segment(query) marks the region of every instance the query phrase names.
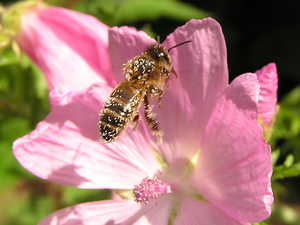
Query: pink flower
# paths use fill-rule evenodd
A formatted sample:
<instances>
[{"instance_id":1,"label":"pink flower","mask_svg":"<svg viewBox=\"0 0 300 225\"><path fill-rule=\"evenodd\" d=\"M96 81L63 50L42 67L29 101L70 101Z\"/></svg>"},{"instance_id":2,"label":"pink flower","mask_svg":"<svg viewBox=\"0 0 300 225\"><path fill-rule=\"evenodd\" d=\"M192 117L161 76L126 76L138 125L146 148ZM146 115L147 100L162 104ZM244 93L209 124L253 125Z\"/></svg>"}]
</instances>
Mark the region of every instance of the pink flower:
<instances>
[{"instance_id":1,"label":"pink flower","mask_svg":"<svg viewBox=\"0 0 300 225\"><path fill-rule=\"evenodd\" d=\"M21 48L44 73L50 89L56 89L61 93L73 90L84 90L95 83L102 83L114 85L115 81L112 76L108 50L108 45L107 26L99 22L93 17L72 11L61 9L63 8L50 7L52 8L41 8L32 13L25 14L22 18L22 32L16 37L17 42Z\"/></svg>"},{"instance_id":2,"label":"pink flower","mask_svg":"<svg viewBox=\"0 0 300 225\"><path fill-rule=\"evenodd\" d=\"M259 98L258 109L258 114L259 118L261 121L265 131L266 136L270 136L270 132L272 131L272 127L274 122L277 111L277 98L278 78L277 71L275 63L270 63L261 69L255 72L257 75L261 90Z\"/></svg>"},{"instance_id":3,"label":"pink flower","mask_svg":"<svg viewBox=\"0 0 300 225\"><path fill-rule=\"evenodd\" d=\"M255 74L244 74L238 77L228 87L228 76L225 41L219 24L214 19L192 20L169 35L163 44L167 49L177 44L188 40L192 42L174 49L170 52L175 70L179 77L171 76L162 99L162 108L154 108L157 117L164 135L162 144L158 145L142 119L135 131L128 127L116 141L106 145L100 143L97 130L98 114L116 84L124 79L122 72L123 63L144 51L152 44L157 43L145 34L128 27L110 29L88 16L57 8L45 8L23 17L23 32L18 38L21 47L41 69L45 74L50 88L51 113L29 134L15 141L13 145L14 154L22 166L37 176L59 184L85 188L117 189L134 191L136 199L123 199L86 203L63 209L45 218L40 224L230 224L248 224L264 220L270 215L273 198L270 181L272 171L270 149L263 137L263 131L257 121L257 109L260 88Z\"/></svg>"}]
</instances>

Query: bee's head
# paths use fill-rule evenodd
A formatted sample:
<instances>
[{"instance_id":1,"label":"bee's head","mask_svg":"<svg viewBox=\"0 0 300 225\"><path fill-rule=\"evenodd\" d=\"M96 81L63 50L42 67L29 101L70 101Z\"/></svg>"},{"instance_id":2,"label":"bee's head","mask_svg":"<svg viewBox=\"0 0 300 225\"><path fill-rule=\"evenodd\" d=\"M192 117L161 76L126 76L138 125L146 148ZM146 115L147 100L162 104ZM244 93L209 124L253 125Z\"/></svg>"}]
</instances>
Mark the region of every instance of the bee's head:
<instances>
[{"instance_id":1,"label":"bee's head","mask_svg":"<svg viewBox=\"0 0 300 225\"><path fill-rule=\"evenodd\" d=\"M153 45L143 54L145 54L149 55L154 61L158 63L159 67L163 67L164 68L168 71L172 71L172 62L171 57L169 53L172 49L184 44L191 42L192 41L187 41L183 42L174 46L167 50L166 48L159 44Z\"/></svg>"},{"instance_id":2,"label":"bee's head","mask_svg":"<svg viewBox=\"0 0 300 225\"><path fill-rule=\"evenodd\" d=\"M158 62L160 67L163 67L167 69L167 70L171 70L171 65L172 63L170 55L168 51L161 45L153 45L148 49L149 50L145 53L149 55L153 58L153 60Z\"/></svg>"}]
</instances>

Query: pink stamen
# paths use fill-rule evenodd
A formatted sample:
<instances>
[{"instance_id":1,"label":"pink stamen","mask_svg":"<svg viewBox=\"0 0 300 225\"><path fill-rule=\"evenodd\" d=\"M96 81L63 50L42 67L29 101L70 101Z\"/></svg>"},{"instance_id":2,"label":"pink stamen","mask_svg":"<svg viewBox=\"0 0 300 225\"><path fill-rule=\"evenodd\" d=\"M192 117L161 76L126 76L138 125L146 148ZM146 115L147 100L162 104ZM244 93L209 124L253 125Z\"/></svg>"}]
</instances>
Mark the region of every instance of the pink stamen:
<instances>
[{"instance_id":1,"label":"pink stamen","mask_svg":"<svg viewBox=\"0 0 300 225\"><path fill-rule=\"evenodd\" d=\"M164 183L160 180L155 177L152 179L145 177L140 184L135 186L133 190L134 195L135 197L135 201L139 203L139 202L143 202L146 204L148 204L149 200L149 198L151 198L155 199L156 203L157 203L156 199L161 195L164 193L170 193L170 186Z\"/></svg>"}]
</instances>

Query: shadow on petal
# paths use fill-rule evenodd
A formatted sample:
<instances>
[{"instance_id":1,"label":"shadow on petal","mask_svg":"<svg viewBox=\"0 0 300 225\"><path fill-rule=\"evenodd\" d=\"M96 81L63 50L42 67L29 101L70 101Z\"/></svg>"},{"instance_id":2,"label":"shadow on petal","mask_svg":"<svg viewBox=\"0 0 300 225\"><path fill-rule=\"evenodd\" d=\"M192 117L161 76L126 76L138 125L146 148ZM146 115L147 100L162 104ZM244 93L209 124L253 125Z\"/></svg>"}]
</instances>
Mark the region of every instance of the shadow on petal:
<instances>
[{"instance_id":1,"label":"shadow on petal","mask_svg":"<svg viewBox=\"0 0 300 225\"><path fill-rule=\"evenodd\" d=\"M81 167L71 164L70 165L66 165L56 169L51 172L46 179L57 183L62 184L67 182L67 186L68 185L76 187L83 186L84 183L91 182L93 181L91 181L81 175L77 172L80 168Z\"/></svg>"}]
</instances>

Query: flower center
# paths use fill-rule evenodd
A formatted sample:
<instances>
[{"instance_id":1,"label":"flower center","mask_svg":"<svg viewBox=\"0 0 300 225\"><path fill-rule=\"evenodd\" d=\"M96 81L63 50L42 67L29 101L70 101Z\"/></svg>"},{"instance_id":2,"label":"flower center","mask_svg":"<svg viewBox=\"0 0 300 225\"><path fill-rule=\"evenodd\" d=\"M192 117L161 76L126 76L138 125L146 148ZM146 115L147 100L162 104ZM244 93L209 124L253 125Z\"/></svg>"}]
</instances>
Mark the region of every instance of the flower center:
<instances>
[{"instance_id":1,"label":"flower center","mask_svg":"<svg viewBox=\"0 0 300 225\"><path fill-rule=\"evenodd\" d=\"M155 199L156 203L157 203L156 199L161 195L164 193L170 193L171 191L170 187L169 185L164 183L160 180L155 177L154 177L151 179L147 177L145 178L144 178L140 184L135 186L133 190L134 198L135 196L135 201L139 203L139 202L143 202L146 204L148 204L149 198Z\"/></svg>"}]
</instances>

